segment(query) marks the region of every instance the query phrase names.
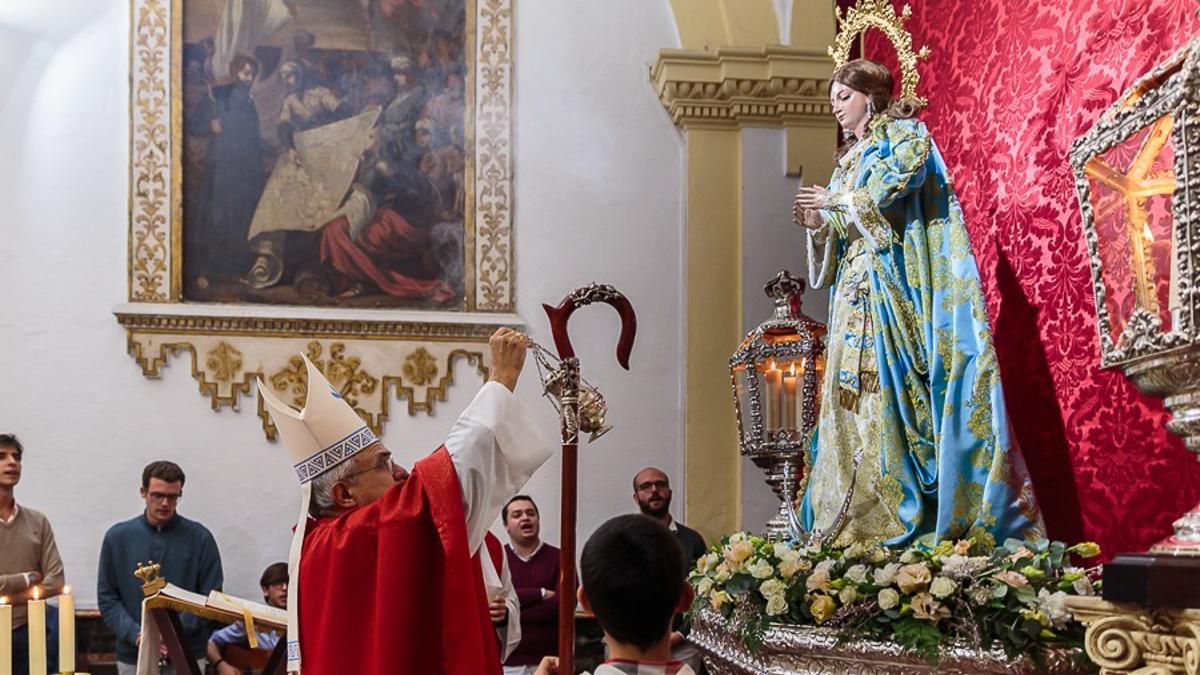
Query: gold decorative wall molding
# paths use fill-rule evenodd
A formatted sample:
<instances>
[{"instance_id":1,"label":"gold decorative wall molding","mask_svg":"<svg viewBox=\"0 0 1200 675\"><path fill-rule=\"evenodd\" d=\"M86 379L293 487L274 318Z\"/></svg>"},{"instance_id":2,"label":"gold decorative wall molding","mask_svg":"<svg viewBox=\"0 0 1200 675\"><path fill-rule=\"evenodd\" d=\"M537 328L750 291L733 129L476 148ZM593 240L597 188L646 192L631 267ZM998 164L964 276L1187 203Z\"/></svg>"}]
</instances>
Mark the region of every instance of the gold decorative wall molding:
<instances>
[{"instance_id":1,"label":"gold decorative wall molding","mask_svg":"<svg viewBox=\"0 0 1200 675\"><path fill-rule=\"evenodd\" d=\"M1085 646L1087 654L1101 669L1102 675L1138 674L1143 675L1200 675L1200 610L1192 609L1154 608L1133 605L1108 603L1097 597L1068 598L1068 606L1076 618L1086 625Z\"/></svg>"},{"instance_id":2,"label":"gold decorative wall molding","mask_svg":"<svg viewBox=\"0 0 1200 675\"><path fill-rule=\"evenodd\" d=\"M712 51L677 49L662 49L650 75L655 90L674 123L684 129L701 128L729 129L745 126L815 126L832 130L834 126L828 95L832 63L827 54L816 50L782 46L756 47L723 47Z\"/></svg>"},{"instance_id":3,"label":"gold decorative wall molding","mask_svg":"<svg viewBox=\"0 0 1200 675\"><path fill-rule=\"evenodd\" d=\"M486 339L477 337L432 341L399 338L386 340L328 335L317 338L307 336L275 337L130 330L127 335L127 350L147 378L159 378L171 359L184 359L201 395L210 400L211 410L238 409L243 396L251 396L258 377L283 400L302 408L307 386L299 353L307 355L379 437L384 435L394 401L406 401L406 414L434 414L437 402L446 400L448 389L455 381L454 369L461 360L484 380L488 373ZM264 407L261 396L256 394L258 414L266 437L274 440L276 431Z\"/></svg>"}]
</instances>

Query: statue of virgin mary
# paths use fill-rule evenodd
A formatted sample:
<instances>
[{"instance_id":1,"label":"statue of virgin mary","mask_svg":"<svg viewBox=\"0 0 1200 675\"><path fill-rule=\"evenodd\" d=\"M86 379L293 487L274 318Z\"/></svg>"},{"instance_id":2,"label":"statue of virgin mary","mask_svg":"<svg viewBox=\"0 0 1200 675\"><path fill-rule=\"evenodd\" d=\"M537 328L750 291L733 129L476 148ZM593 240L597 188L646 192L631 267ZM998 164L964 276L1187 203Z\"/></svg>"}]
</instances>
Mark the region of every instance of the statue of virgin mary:
<instances>
[{"instance_id":1,"label":"statue of virgin mary","mask_svg":"<svg viewBox=\"0 0 1200 675\"><path fill-rule=\"evenodd\" d=\"M817 430L811 448L807 486L799 513L801 527L825 541L840 546L856 542L908 545L971 537L999 542L1041 536L1042 523L1025 466L1011 432L977 266L956 194L938 149L925 125L914 117L919 105L910 97L892 101L893 77L886 65L859 58L839 64L832 76L830 98L834 114L847 139L828 186L801 187L795 200L794 216L807 230L808 279L813 286L831 288L827 358Z\"/></svg>"}]
</instances>

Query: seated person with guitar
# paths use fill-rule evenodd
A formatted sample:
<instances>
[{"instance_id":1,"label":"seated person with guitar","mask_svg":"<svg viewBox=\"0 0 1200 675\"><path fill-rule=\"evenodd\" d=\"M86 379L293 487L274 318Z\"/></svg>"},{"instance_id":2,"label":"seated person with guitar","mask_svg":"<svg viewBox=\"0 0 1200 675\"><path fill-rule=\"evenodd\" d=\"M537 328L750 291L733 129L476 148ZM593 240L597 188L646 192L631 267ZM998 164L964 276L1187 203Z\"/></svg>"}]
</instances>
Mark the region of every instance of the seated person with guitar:
<instances>
[{"instance_id":1,"label":"seated person with guitar","mask_svg":"<svg viewBox=\"0 0 1200 675\"><path fill-rule=\"evenodd\" d=\"M282 636L271 630L256 631L257 648L250 647L244 623L239 621L214 632L207 643L207 658L214 667L216 675L242 675L244 668L262 668ZM286 562L276 562L267 567L260 578L260 585L266 604L286 610L288 590L288 567Z\"/></svg>"}]
</instances>

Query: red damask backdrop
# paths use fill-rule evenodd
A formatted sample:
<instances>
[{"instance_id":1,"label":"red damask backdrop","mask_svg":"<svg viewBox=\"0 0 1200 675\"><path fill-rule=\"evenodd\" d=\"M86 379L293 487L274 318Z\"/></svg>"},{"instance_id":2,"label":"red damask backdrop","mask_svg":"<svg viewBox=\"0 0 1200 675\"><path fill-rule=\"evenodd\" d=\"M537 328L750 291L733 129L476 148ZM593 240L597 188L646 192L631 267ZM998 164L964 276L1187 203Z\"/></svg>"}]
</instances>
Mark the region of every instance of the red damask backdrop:
<instances>
[{"instance_id":1,"label":"red damask backdrop","mask_svg":"<svg viewBox=\"0 0 1200 675\"><path fill-rule=\"evenodd\" d=\"M912 0L913 15L908 24L916 46L928 45L933 55L921 66L921 91L931 102L922 115L942 150L962 201L983 278L1011 415L1053 538L1097 540L1108 554L1142 550L1169 533L1171 520L1200 500L1200 464L1164 426L1167 415L1159 401L1142 395L1120 372L1101 371L1090 275L1073 178L1067 159L1071 143L1137 78L1200 32L1196 0ZM881 34L867 36L866 54L895 66L894 51Z\"/></svg>"}]
</instances>

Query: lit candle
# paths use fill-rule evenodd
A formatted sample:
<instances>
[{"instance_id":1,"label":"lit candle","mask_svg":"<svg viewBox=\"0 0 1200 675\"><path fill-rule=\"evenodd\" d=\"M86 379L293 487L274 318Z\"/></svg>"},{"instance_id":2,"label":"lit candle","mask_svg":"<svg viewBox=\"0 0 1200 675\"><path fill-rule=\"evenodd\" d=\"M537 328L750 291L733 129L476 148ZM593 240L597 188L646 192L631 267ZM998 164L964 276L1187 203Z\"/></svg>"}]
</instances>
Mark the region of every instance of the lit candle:
<instances>
[{"instance_id":1,"label":"lit candle","mask_svg":"<svg viewBox=\"0 0 1200 675\"><path fill-rule=\"evenodd\" d=\"M793 363L788 372L784 373L782 378L783 386L783 406L784 414L783 427L787 429L797 429L797 377L795 364Z\"/></svg>"},{"instance_id":2,"label":"lit candle","mask_svg":"<svg viewBox=\"0 0 1200 675\"><path fill-rule=\"evenodd\" d=\"M65 586L59 600L59 664L58 668L61 673L74 673L76 653L75 646L75 605L70 586Z\"/></svg>"},{"instance_id":3,"label":"lit candle","mask_svg":"<svg viewBox=\"0 0 1200 675\"><path fill-rule=\"evenodd\" d=\"M28 615L27 622L29 638L29 675L47 675L46 642L46 627L45 600L41 599L41 588L35 585L31 590L33 596L27 603L27 609Z\"/></svg>"},{"instance_id":4,"label":"lit candle","mask_svg":"<svg viewBox=\"0 0 1200 675\"><path fill-rule=\"evenodd\" d=\"M8 601L8 597L0 597L0 675L12 675L12 606Z\"/></svg>"},{"instance_id":5,"label":"lit candle","mask_svg":"<svg viewBox=\"0 0 1200 675\"><path fill-rule=\"evenodd\" d=\"M767 369L764 373L764 390L763 394L764 412L764 425L768 434L780 428L781 406L781 378L782 372L776 368L774 362L770 361Z\"/></svg>"}]
</instances>

